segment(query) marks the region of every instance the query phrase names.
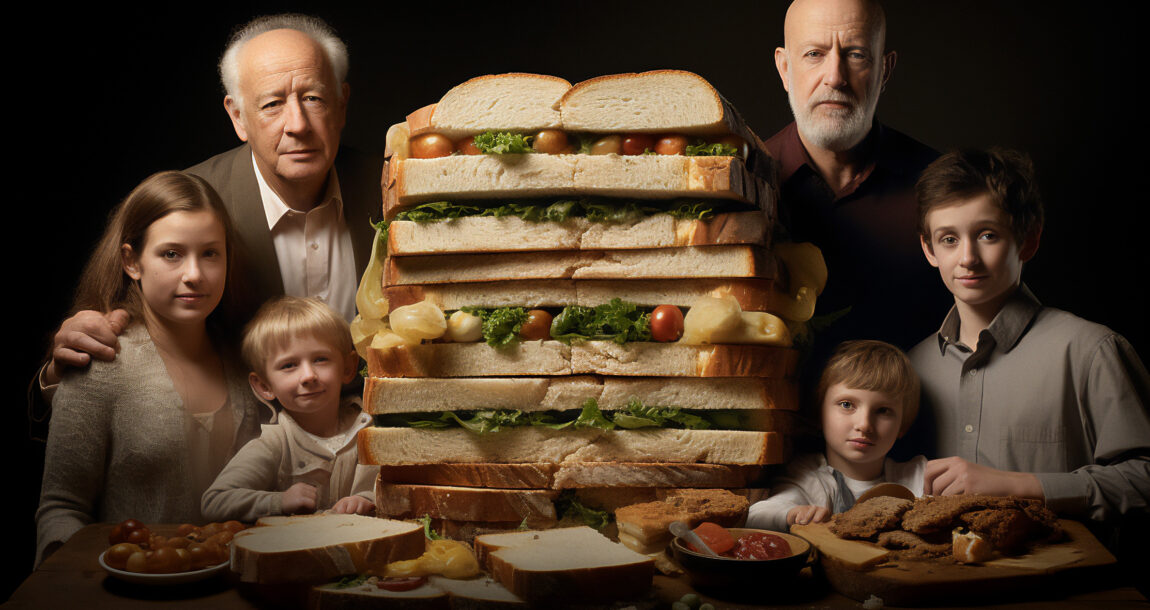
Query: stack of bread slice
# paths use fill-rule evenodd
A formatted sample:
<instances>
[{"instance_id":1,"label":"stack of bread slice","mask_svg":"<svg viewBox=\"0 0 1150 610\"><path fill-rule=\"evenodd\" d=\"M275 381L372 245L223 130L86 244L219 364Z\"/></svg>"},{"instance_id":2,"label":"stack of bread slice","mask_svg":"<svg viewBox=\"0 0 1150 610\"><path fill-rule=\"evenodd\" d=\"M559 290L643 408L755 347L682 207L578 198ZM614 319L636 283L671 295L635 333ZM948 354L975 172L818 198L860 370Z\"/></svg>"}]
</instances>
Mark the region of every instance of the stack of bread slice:
<instances>
[{"instance_id":1,"label":"stack of bread slice","mask_svg":"<svg viewBox=\"0 0 1150 610\"><path fill-rule=\"evenodd\" d=\"M753 484L764 466L784 461L796 398L796 358L786 320L801 320L821 286L809 269L784 265L772 243L776 192L774 163L731 105L700 76L677 70L600 77L574 85L556 77L528 74L491 75L468 80L388 131L388 162L383 176L385 230L358 299L361 317L352 327L368 365L364 404L377 423L359 434L360 462L381 467L376 504L381 517L430 517L435 528L461 538L488 529L553 527L570 507L606 509L663 498L680 488L744 488ZM651 323L652 308L671 305L687 317L682 339L665 336L672 315ZM525 331L524 310L539 310L556 319L542 336ZM561 321L597 320L610 319L595 332L565 331ZM636 323L623 331L615 323L624 318Z\"/></svg>"}]
</instances>

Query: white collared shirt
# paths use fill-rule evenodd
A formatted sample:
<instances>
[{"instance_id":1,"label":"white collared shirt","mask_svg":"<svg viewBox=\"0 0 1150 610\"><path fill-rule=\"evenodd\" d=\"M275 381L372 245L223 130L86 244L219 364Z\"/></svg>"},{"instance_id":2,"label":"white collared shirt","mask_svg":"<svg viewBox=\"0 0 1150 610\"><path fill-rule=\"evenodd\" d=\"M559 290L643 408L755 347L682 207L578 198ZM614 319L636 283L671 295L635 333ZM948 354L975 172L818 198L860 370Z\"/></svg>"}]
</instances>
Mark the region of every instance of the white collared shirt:
<instances>
[{"instance_id":1,"label":"white collared shirt","mask_svg":"<svg viewBox=\"0 0 1150 610\"><path fill-rule=\"evenodd\" d=\"M253 154L253 164L269 229L271 234L286 294L295 296L319 298L350 321L354 317L357 280L351 237L343 213L342 199L337 176L334 167L321 203L306 213L289 208L266 182L255 163Z\"/></svg>"}]
</instances>

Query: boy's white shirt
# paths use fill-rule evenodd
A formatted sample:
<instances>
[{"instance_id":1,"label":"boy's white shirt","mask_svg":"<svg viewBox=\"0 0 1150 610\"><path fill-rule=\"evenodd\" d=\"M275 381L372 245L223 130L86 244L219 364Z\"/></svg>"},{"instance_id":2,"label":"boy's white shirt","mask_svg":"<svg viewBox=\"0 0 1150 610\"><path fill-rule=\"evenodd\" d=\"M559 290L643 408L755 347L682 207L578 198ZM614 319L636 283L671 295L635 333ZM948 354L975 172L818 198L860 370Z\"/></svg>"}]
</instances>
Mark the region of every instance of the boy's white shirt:
<instances>
[{"instance_id":1,"label":"boy's white shirt","mask_svg":"<svg viewBox=\"0 0 1150 610\"><path fill-rule=\"evenodd\" d=\"M824 453L801 455L792 460L787 468L786 474L773 480L768 498L752 505L748 510L747 527L788 532L787 513L796 506L809 505L822 506L831 511L838 492L838 486L834 476L834 469L828 465ZM880 478L870 482L859 482L843 475L852 491L863 487L868 488L880 482L898 483L908 488L917 497L922 497L924 476L927 459L920 455L906 462L897 462L889 458L885 459L883 472Z\"/></svg>"},{"instance_id":2,"label":"boy's white shirt","mask_svg":"<svg viewBox=\"0 0 1150 610\"><path fill-rule=\"evenodd\" d=\"M249 442L231 459L202 498L201 505L205 518L214 521L229 520L252 521L266 515L282 514L282 493L298 482L309 483L317 488L317 511L329 508L342 497L358 494L374 503L374 482L378 471L358 464L356 449L356 432L372 423L372 417L362 411L359 397L343 397L340 407L341 434L345 439L343 445L334 453L316 437L305 432L286 411L277 412L271 424L263 424L260 437ZM337 481L337 489L331 489L331 481Z\"/></svg>"}]
</instances>

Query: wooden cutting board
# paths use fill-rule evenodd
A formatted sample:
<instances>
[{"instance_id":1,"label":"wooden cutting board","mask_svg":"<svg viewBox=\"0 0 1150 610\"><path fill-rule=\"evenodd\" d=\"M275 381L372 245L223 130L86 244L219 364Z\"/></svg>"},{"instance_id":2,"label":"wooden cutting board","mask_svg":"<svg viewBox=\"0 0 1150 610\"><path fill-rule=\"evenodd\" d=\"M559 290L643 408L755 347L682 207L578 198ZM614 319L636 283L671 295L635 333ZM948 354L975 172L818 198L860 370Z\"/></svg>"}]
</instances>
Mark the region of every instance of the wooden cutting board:
<instances>
[{"instance_id":1,"label":"wooden cutting board","mask_svg":"<svg viewBox=\"0 0 1150 610\"><path fill-rule=\"evenodd\" d=\"M861 601L875 595L889 605L908 605L926 603L952 603L963 600L987 601L999 596L1020 594L1056 584L1088 580L1093 572L1115 563L1115 557L1078 521L1060 520L1067 537L1062 543L1039 546L1027 555L997 559L980 565L967 565L944 561L886 561L887 552L874 543L841 539L830 532L827 524L795 525L790 532L808 540L818 549L820 565L828 581L840 593Z\"/></svg>"}]
</instances>

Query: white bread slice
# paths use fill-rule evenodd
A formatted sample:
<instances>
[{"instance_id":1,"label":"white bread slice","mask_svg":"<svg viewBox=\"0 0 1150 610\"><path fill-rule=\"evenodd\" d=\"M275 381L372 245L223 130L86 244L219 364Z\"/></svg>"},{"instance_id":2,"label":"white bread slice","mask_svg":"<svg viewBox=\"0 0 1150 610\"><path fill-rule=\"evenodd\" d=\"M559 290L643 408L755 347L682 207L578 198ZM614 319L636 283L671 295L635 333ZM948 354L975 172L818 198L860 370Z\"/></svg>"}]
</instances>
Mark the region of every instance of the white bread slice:
<instances>
[{"instance_id":1,"label":"white bread slice","mask_svg":"<svg viewBox=\"0 0 1150 610\"><path fill-rule=\"evenodd\" d=\"M580 217L561 222L534 222L515 217L468 217L436 222L395 221L388 228L388 253L392 256L473 252L498 252L548 250L609 250L745 244L766 247L770 245L769 217L761 211L719 214L707 221L678 219L668 214L656 214L631 223L614 223L592 222Z\"/></svg>"},{"instance_id":2,"label":"white bread slice","mask_svg":"<svg viewBox=\"0 0 1150 610\"><path fill-rule=\"evenodd\" d=\"M554 76L524 73L507 73L473 78L450 89L432 108L428 116L408 115L408 126L413 136L427 132L441 133L454 140L465 136L490 130L499 131L533 132L543 129L562 128L558 101L572 87L568 81Z\"/></svg>"},{"instance_id":3,"label":"white bread slice","mask_svg":"<svg viewBox=\"0 0 1150 610\"><path fill-rule=\"evenodd\" d=\"M602 410L624 409L632 398L638 398L644 405L705 410L797 410L797 387L794 380L778 378L731 378L727 379L566 376L568 377L420 378L370 377L365 380L364 409L370 414L452 411L475 409L517 409L523 411L578 410L587 399L595 399Z\"/></svg>"},{"instance_id":4,"label":"white bread slice","mask_svg":"<svg viewBox=\"0 0 1150 610\"><path fill-rule=\"evenodd\" d=\"M595 462L703 463L737 465L761 465L781 463L784 453L784 436L776 432L717 430L646 429L608 431L588 428L555 430L536 427L521 427L480 435L461 429L431 429L367 427L358 434L359 461L366 465L397 465L453 463L516 463L525 464L544 463L565 464Z\"/></svg>"},{"instance_id":5,"label":"white bread slice","mask_svg":"<svg viewBox=\"0 0 1150 610\"><path fill-rule=\"evenodd\" d=\"M771 183L748 170L742 159L735 157L690 157L671 155L578 155L512 154L508 155L459 155L429 159L392 159L386 164L382 183L384 187L384 217L389 220L404 209L424 202L579 195L657 199L688 197L736 200L768 211L775 201L775 190Z\"/></svg>"},{"instance_id":6,"label":"white bread slice","mask_svg":"<svg viewBox=\"0 0 1150 610\"><path fill-rule=\"evenodd\" d=\"M562 96L559 105L563 127L570 131L593 132L643 132L652 133L671 132L706 135L738 134L745 126L734 109L711 84L697 74L680 70L656 70L640 73L630 73L601 76L577 83Z\"/></svg>"},{"instance_id":7,"label":"white bread slice","mask_svg":"<svg viewBox=\"0 0 1150 610\"><path fill-rule=\"evenodd\" d=\"M531 463L527 464L440 464L379 466L378 485L397 483L439 485L505 489L570 489L605 488L707 488L711 487L740 488L750 486L762 477L763 469L758 466L737 466L713 464L587 462L564 464Z\"/></svg>"},{"instance_id":8,"label":"white bread slice","mask_svg":"<svg viewBox=\"0 0 1150 610\"><path fill-rule=\"evenodd\" d=\"M542 308L572 305L597 306L624 295L627 301L642 307L653 307L665 304L688 308L702 296L724 297L730 295L735 297L743 311L770 311L785 295L772 290L773 280L756 278L692 278L661 280L535 280L389 286L384 289L391 309L428 300L447 312L469 306L486 308L509 307Z\"/></svg>"},{"instance_id":9,"label":"white bread slice","mask_svg":"<svg viewBox=\"0 0 1150 610\"><path fill-rule=\"evenodd\" d=\"M458 254L394 257L386 258L384 273L384 286L514 280L603 279L775 278L777 271L776 259L766 250L753 246L736 245L730 246L667 248L642 250L597 250Z\"/></svg>"},{"instance_id":10,"label":"white bread slice","mask_svg":"<svg viewBox=\"0 0 1150 610\"><path fill-rule=\"evenodd\" d=\"M677 343L634 342L622 345L609 341L589 341L568 346L558 341L525 341L498 350L483 343L437 343L368 349L367 359L369 375L373 377L459 377L593 374L635 377L794 377L798 354L794 349L759 345L688 345Z\"/></svg>"},{"instance_id":11,"label":"white bread slice","mask_svg":"<svg viewBox=\"0 0 1150 610\"><path fill-rule=\"evenodd\" d=\"M480 563L512 593L534 604L553 603L607 602L639 598L645 595L652 584L655 561L611 541L591 528L581 527L482 535L475 538L475 544Z\"/></svg>"},{"instance_id":12,"label":"white bread slice","mask_svg":"<svg viewBox=\"0 0 1150 610\"><path fill-rule=\"evenodd\" d=\"M322 514L262 520L255 526L237 534L232 541L231 570L237 573L242 582L266 584L307 582L320 583L347 575L361 573L371 566L417 557L424 552L425 538L419 524L355 515Z\"/></svg>"},{"instance_id":13,"label":"white bread slice","mask_svg":"<svg viewBox=\"0 0 1150 610\"><path fill-rule=\"evenodd\" d=\"M451 579L433 574L427 578L427 583L414 590L397 592L389 591L369 582L353 587L339 587L334 583L313 587L309 594L308 608L312 610L375 610L381 608L397 608L403 610L493 609L525 606L525 602L511 593L491 577L484 575L469 579Z\"/></svg>"},{"instance_id":14,"label":"white bread slice","mask_svg":"<svg viewBox=\"0 0 1150 610\"><path fill-rule=\"evenodd\" d=\"M391 591L381 588L369 581L355 586L341 587L338 582L315 586L309 591L307 609L312 610L373 610L383 607L404 610L447 610L451 608L450 599L446 591L428 582L415 589L404 591Z\"/></svg>"}]
</instances>

